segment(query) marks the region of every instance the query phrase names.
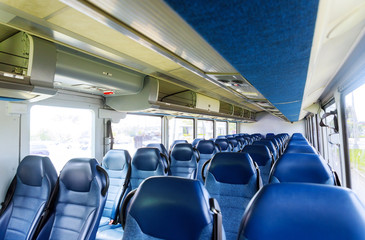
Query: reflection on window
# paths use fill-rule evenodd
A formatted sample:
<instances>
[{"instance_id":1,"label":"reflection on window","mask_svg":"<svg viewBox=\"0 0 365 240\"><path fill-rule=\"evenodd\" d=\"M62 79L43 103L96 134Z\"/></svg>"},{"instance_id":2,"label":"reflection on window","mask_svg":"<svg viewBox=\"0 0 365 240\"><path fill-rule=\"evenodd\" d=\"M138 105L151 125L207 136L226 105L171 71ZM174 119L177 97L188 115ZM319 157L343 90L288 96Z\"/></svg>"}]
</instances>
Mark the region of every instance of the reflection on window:
<instances>
[{"instance_id":1,"label":"reflection on window","mask_svg":"<svg viewBox=\"0 0 365 240\"><path fill-rule=\"evenodd\" d=\"M343 174L342 172L340 154L340 147L339 134L335 132L333 128L335 127L334 123L334 119L333 115L331 116L330 116L325 119L326 123L326 125L330 126L332 128L326 128L326 135L328 151L327 150L328 156L328 160L331 167L336 171L339 176L340 179L342 179ZM325 109L326 112L335 111L336 109L335 103Z\"/></svg>"},{"instance_id":2,"label":"reflection on window","mask_svg":"<svg viewBox=\"0 0 365 240\"><path fill-rule=\"evenodd\" d=\"M30 154L37 154L49 156L55 167L58 172L62 169L65 163L72 158L81 157L93 157L92 135L93 115L93 111L86 109L79 109L59 107L45 106L38 105L31 108L30 115Z\"/></svg>"},{"instance_id":3,"label":"reflection on window","mask_svg":"<svg viewBox=\"0 0 365 240\"><path fill-rule=\"evenodd\" d=\"M365 99L365 85L363 85L346 96L345 100L346 104L346 121L350 159L351 177L352 186L353 190L357 193L360 199L365 203L365 190L364 186L365 182L365 110L363 106Z\"/></svg>"},{"instance_id":4,"label":"reflection on window","mask_svg":"<svg viewBox=\"0 0 365 240\"><path fill-rule=\"evenodd\" d=\"M114 149L123 149L128 150L132 157L138 148L145 147L150 143L161 143L161 117L154 116L136 115L128 114L125 119L121 119L119 123L112 123L112 127L114 139Z\"/></svg>"},{"instance_id":5,"label":"reflection on window","mask_svg":"<svg viewBox=\"0 0 365 240\"><path fill-rule=\"evenodd\" d=\"M236 134L236 123L234 122L228 122L228 134Z\"/></svg>"},{"instance_id":6,"label":"reflection on window","mask_svg":"<svg viewBox=\"0 0 365 240\"><path fill-rule=\"evenodd\" d=\"M193 128L193 119L175 118L174 118L169 121L169 145L170 147L174 140L187 140L188 142L192 142L194 129Z\"/></svg>"},{"instance_id":7,"label":"reflection on window","mask_svg":"<svg viewBox=\"0 0 365 240\"><path fill-rule=\"evenodd\" d=\"M217 121L216 122L216 135L218 136L223 135L227 135L227 122Z\"/></svg>"},{"instance_id":8,"label":"reflection on window","mask_svg":"<svg viewBox=\"0 0 365 240\"><path fill-rule=\"evenodd\" d=\"M197 122L197 138L201 138L208 139L213 138L213 121L199 120Z\"/></svg>"}]
</instances>

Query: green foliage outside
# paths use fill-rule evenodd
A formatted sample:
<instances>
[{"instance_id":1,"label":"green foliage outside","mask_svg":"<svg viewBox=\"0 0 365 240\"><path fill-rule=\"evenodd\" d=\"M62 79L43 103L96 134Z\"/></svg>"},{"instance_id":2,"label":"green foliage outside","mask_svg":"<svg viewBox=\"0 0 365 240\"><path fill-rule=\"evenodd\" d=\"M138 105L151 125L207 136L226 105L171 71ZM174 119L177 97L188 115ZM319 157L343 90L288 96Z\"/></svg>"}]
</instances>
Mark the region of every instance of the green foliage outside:
<instances>
[{"instance_id":1,"label":"green foliage outside","mask_svg":"<svg viewBox=\"0 0 365 240\"><path fill-rule=\"evenodd\" d=\"M365 149L350 149L349 151L350 155L350 159L351 165L352 166L356 168L360 171L365 173Z\"/></svg>"}]
</instances>

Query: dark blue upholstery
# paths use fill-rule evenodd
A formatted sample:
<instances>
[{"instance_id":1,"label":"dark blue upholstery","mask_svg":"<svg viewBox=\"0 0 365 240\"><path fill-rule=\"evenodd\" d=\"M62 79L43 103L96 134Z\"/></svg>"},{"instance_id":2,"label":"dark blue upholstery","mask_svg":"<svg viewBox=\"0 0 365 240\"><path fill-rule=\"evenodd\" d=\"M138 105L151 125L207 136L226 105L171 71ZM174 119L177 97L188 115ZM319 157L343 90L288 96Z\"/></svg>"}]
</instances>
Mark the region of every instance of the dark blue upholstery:
<instances>
[{"instance_id":1,"label":"dark blue upholstery","mask_svg":"<svg viewBox=\"0 0 365 240\"><path fill-rule=\"evenodd\" d=\"M230 152L232 151L232 147L230 146L232 146L226 138L219 138L214 141L215 143L216 144L220 146L220 148L221 152Z\"/></svg>"},{"instance_id":2,"label":"dark blue upholstery","mask_svg":"<svg viewBox=\"0 0 365 240\"><path fill-rule=\"evenodd\" d=\"M194 152L192 145L188 143L177 143L172 150L170 160L171 160L170 171L170 175L174 176L178 176L187 178L196 179L197 177L197 162L196 155Z\"/></svg>"},{"instance_id":3,"label":"dark blue upholstery","mask_svg":"<svg viewBox=\"0 0 365 240\"><path fill-rule=\"evenodd\" d=\"M202 167L206 161L210 160L219 150L217 148L214 142L210 140L200 140L197 146L197 150L199 151L200 155L200 159L198 163L198 175L197 179L203 182L203 180L201 174Z\"/></svg>"},{"instance_id":4,"label":"dark blue upholstery","mask_svg":"<svg viewBox=\"0 0 365 240\"><path fill-rule=\"evenodd\" d=\"M101 219L99 226L107 225L110 221L115 218L115 216L118 212L118 206L119 200L122 196L123 190L123 186L129 167L131 160L129 153L127 150L114 149L107 152L102 162L102 166L107 172L109 176L110 184L107 198L103 213Z\"/></svg>"},{"instance_id":5,"label":"dark blue upholstery","mask_svg":"<svg viewBox=\"0 0 365 240\"><path fill-rule=\"evenodd\" d=\"M363 205L356 195L349 189L325 185L297 183L283 183L281 184L271 184L264 187L253 200L244 215L241 223L239 240L280 240L284 239L291 240L326 239L336 240L351 239L364 239L365 233L365 210Z\"/></svg>"},{"instance_id":6,"label":"dark blue upholstery","mask_svg":"<svg viewBox=\"0 0 365 240\"><path fill-rule=\"evenodd\" d=\"M147 145L147 147L151 147L159 149L159 151L163 154L168 158L169 156L169 154L167 150L163 144L159 143L151 143ZM163 161L165 169L169 168L168 167L168 163L169 164L167 159L163 159Z\"/></svg>"},{"instance_id":7,"label":"dark blue upholstery","mask_svg":"<svg viewBox=\"0 0 365 240\"><path fill-rule=\"evenodd\" d=\"M290 145L286 148L285 153L312 153L317 154L317 152L312 146L308 145Z\"/></svg>"},{"instance_id":8,"label":"dark blue upholstery","mask_svg":"<svg viewBox=\"0 0 365 240\"><path fill-rule=\"evenodd\" d=\"M227 137L223 135L219 135L221 136L217 136L217 139L225 139Z\"/></svg>"},{"instance_id":9,"label":"dark blue upholstery","mask_svg":"<svg viewBox=\"0 0 365 240\"><path fill-rule=\"evenodd\" d=\"M192 145L194 147L196 147L199 141L204 140L204 138L197 138L193 140Z\"/></svg>"},{"instance_id":10,"label":"dark blue upholstery","mask_svg":"<svg viewBox=\"0 0 365 240\"><path fill-rule=\"evenodd\" d=\"M87 158L78 158L76 159L71 159L64 167L60 174L59 181L59 189L54 207L51 210L51 214L39 235L37 239L94 239L95 237L107 197L100 194L106 185L106 181L105 177L97 168L98 164L96 160Z\"/></svg>"},{"instance_id":11,"label":"dark blue upholstery","mask_svg":"<svg viewBox=\"0 0 365 240\"><path fill-rule=\"evenodd\" d=\"M257 174L252 159L247 153L225 152L221 153L218 153L213 157L208 170L205 186L211 196L217 200L221 208L223 219L223 223L226 233L226 237L233 240L237 239L237 235L239 227L239 224L245 209L251 199L258 190L257 185Z\"/></svg>"},{"instance_id":12,"label":"dark blue upholstery","mask_svg":"<svg viewBox=\"0 0 365 240\"><path fill-rule=\"evenodd\" d=\"M271 153L272 153L274 161L276 161L279 157L279 155L276 148L273 143L273 142L269 140L263 139L264 140L257 141L252 144L255 145L263 145L267 146Z\"/></svg>"},{"instance_id":13,"label":"dark blue upholstery","mask_svg":"<svg viewBox=\"0 0 365 240\"><path fill-rule=\"evenodd\" d=\"M153 177L144 181L138 189L129 206L129 210L127 214L125 230L123 240L149 239L172 239L177 240L212 239L213 218L209 206L209 194L199 181L189 179L173 177Z\"/></svg>"},{"instance_id":14,"label":"dark blue upholstery","mask_svg":"<svg viewBox=\"0 0 365 240\"><path fill-rule=\"evenodd\" d=\"M259 167L261 174L263 184L267 184L268 182L270 172L273 161L272 160L271 154L268 148L264 145L247 145L249 146L245 146L242 152L247 153L248 153L254 162L256 162Z\"/></svg>"},{"instance_id":15,"label":"dark blue upholstery","mask_svg":"<svg viewBox=\"0 0 365 240\"><path fill-rule=\"evenodd\" d=\"M246 139L244 137L240 136L235 136L235 139L238 141L239 145L239 149L240 147L239 151L241 151L244 147L244 146L248 145L248 143Z\"/></svg>"},{"instance_id":16,"label":"dark blue upholstery","mask_svg":"<svg viewBox=\"0 0 365 240\"><path fill-rule=\"evenodd\" d=\"M35 230L39 222L41 214L48 200L57 180L57 173L49 158L41 156L32 156L32 155L24 158L19 164L16 175L16 186L14 194L8 206L4 212L0 217L0 239L3 240L14 239L19 240L28 239L32 239Z\"/></svg>"},{"instance_id":17,"label":"dark blue upholstery","mask_svg":"<svg viewBox=\"0 0 365 240\"><path fill-rule=\"evenodd\" d=\"M170 153L172 149L177 143L188 143L188 141L186 140L174 140L170 147Z\"/></svg>"},{"instance_id":18,"label":"dark blue upholstery","mask_svg":"<svg viewBox=\"0 0 365 240\"><path fill-rule=\"evenodd\" d=\"M226 139L231 143L233 147L232 152L236 152L240 151L240 146L237 140L238 139L232 138L234 137L230 137Z\"/></svg>"},{"instance_id":19,"label":"dark blue upholstery","mask_svg":"<svg viewBox=\"0 0 365 240\"><path fill-rule=\"evenodd\" d=\"M270 179L270 183L287 182L304 182L311 183L328 184L333 185L335 184L333 175L330 168L327 164L320 156L316 154L296 153L285 153L274 165L271 174Z\"/></svg>"}]
</instances>

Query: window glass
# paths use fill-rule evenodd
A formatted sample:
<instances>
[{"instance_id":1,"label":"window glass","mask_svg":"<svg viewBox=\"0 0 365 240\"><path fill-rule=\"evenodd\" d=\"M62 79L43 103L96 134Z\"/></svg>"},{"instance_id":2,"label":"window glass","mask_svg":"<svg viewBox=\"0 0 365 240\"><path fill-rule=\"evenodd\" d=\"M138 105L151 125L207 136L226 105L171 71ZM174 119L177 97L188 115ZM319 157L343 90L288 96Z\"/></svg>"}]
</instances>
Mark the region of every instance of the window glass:
<instances>
[{"instance_id":1,"label":"window glass","mask_svg":"<svg viewBox=\"0 0 365 240\"><path fill-rule=\"evenodd\" d=\"M186 140L191 143L193 140L193 133L194 131L193 124L194 126L193 119L176 118L172 118L174 119L169 120L169 145L170 147L174 140Z\"/></svg>"},{"instance_id":2,"label":"window glass","mask_svg":"<svg viewBox=\"0 0 365 240\"><path fill-rule=\"evenodd\" d=\"M93 111L86 109L81 109L58 107L36 105L31 108L30 115L30 154L37 154L49 156L55 167L58 172L62 169L66 162L72 158L81 157L93 157L94 154L92 141L93 129L92 131L93 121Z\"/></svg>"},{"instance_id":3,"label":"window glass","mask_svg":"<svg viewBox=\"0 0 365 240\"><path fill-rule=\"evenodd\" d=\"M202 120L198 120L197 123L197 138L200 138L209 139L213 138L213 121Z\"/></svg>"},{"instance_id":4,"label":"window glass","mask_svg":"<svg viewBox=\"0 0 365 240\"><path fill-rule=\"evenodd\" d=\"M227 122L217 121L216 122L216 136L225 135L227 135Z\"/></svg>"},{"instance_id":5,"label":"window glass","mask_svg":"<svg viewBox=\"0 0 365 240\"><path fill-rule=\"evenodd\" d=\"M236 123L234 122L228 122L228 134L236 134Z\"/></svg>"},{"instance_id":6,"label":"window glass","mask_svg":"<svg viewBox=\"0 0 365 240\"><path fill-rule=\"evenodd\" d=\"M349 152L350 158L351 180L353 190L357 193L361 200L365 203L365 190L364 186L365 182L365 110L364 106L365 96L365 84L352 92L345 97L346 113L346 120Z\"/></svg>"},{"instance_id":7,"label":"window glass","mask_svg":"<svg viewBox=\"0 0 365 240\"><path fill-rule=\"evenodd\" d=\"M325 123L332 128L326 128L327 139L328 155L328 161L331 167L336 171L339 176L340 179L342 179L343 174L342 172L340 154L340 147L339 134L335 132L333 128L335 127L334 122L334 116L330 116L325 119ZM325 110L328 114L328 112L336 110L336 108L335 103L326 108Z\"/></svg>"},{"instance_id":8,"label":"window glass","mask_svg":"<svg viewBox=\"0 0 365 240\"><path fill-rule=\"evenodd\" d=\"M161 143L161 124L162 118L158 116L154 116L138 115L128 114L125 119L121 119L119 123L112 123L112 128L114 139L114 149L124 149L128 151L132 157L137 149L142 147L146 147L150 143Z\"/></svg>"}]
</instances>

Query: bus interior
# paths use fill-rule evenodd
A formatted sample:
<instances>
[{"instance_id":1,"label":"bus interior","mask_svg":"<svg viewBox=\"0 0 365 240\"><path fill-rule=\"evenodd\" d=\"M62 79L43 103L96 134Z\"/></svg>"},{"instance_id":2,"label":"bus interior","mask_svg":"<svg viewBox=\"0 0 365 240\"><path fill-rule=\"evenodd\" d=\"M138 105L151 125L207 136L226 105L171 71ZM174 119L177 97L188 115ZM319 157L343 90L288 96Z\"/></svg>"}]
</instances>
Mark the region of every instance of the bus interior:
<instances>
[{"instance_id":1,"label":"bus interior","mask_svg":"<svg viewBox=\"0 0 365 240\"><path fill-rule=\"evenodd\" d=\"M266 239L365 239L365 111L362 105L365 101L365 2L361 0L309 0L305 1L269 0L192 0L0 0L0 201L4 201L0 213L0 239ZM18 198L28 187L42 185L27 197ZM42 203L37 211L26 209L27 201L32 204ZM313 231L302 230L310 225ZM190 201L192 207L184 206Z\"/></svg>"}]
</instances>

